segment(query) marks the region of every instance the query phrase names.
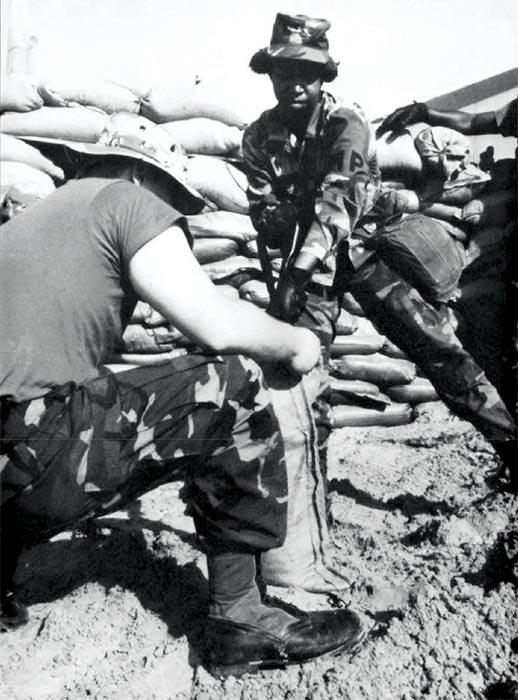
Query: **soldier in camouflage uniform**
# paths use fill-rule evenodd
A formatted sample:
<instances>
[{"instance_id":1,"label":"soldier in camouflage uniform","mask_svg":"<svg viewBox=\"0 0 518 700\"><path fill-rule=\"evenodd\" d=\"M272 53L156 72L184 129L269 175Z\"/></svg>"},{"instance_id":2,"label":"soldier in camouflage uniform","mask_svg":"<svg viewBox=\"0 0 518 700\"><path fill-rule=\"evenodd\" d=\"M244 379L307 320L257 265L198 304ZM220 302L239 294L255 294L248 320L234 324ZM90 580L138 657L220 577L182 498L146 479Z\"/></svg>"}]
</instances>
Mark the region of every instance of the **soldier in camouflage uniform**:
<instances>
[{"instance_id":1,"label":"soldier in camouflage uniform","mask_svg":"<svg viewBox=\"0 0 518 700\"><path fill-rule=\"evenodd\" d=\"M324 474L326 469L326 443L331 428L329 406L327 402L329 350L336 334L336 322L340 313L341 293L334 283L337 247L371 206L377 190L379 175L376 158L374 133L358 105L347 105L322 89L323 83L337 76L337 66L329 54L326 33L331 24L326 20L299 15L280 14L276 15L269 47L260 50L251 58L250 67L255 73L270 75L278 105L264 113L246 129L243 140L243 156L247 168L250 215L258 234L258 245L272 300L269 311L274 316L316 332L321 342L323 359L320 384L313 406L319 438L320 463ZM268 248L280 248L284 260L279 280L275 288L267 252Z\"/></svg>"},{"instance_id":2,"label":"soldier in camouflage uniform","mask_svg":"<svg viewBox=\"0 0 518 700\"><path fill-rule=\"evenodd\" d=\"M378 227L397 214L391 192L380 194L374 135L359 108L345 106L321 90L322 82L336 76L336 64L330 59L325 34L330 24L324 20L278 14L269 47L254 54L250 64L253 71L270 75L279 105L263 113L244 133L243 154L248 169L250 214L262 245L281 249L285 262L269 309L274 316L314 330L322 341L324 357L334 336L342 291L351 290L368 317L424 371L450 409L478 427L513 472L516 453L516 425L495 388L456 337L457 319L443 301L430 301L393 269L387 266L367 242ZM316 420L325 444L326 429L325 378L321 395L316 402ZM263 267L268 268L267 255L263 254Z\"/></svg>"},{"instance_id":3,"label":"soldier in camouflage uniform","mask_svg":"<svg viewBox=\"0 0 518 700\"><path fill-rule=\"evenodd\" d=\"M185 211L199 210L204 201L184 183L174 150L163 148L164 132L149 121L132 115L113 115L97 144L66 143L66 152L81 153L85 169L81 177L69 183L0 228L4 295L0 311L1 486L2 630L26 622L27 611L14 594L14 575L20 550L92 516L108 513L161 484L179 478L186 480L189 507L207 555L209 578L209 615L204 627L205 657L211 669L226 674L299 663L322 654L352 648L362 637L360 618L350 611L287 612L264 601L256 579L256 560L262 552L282 544L286 530L287 483L283 443L262 372L254 360L278 363L296 378L311 371L319 359L319 341L310 331L281 323L246 302L227 300L210 282L192 255L187 221L170 205L181 203ZM120 338L139 296L207 350L153 365L114 373L104 365Z\"/></svg>"}]
</instances>

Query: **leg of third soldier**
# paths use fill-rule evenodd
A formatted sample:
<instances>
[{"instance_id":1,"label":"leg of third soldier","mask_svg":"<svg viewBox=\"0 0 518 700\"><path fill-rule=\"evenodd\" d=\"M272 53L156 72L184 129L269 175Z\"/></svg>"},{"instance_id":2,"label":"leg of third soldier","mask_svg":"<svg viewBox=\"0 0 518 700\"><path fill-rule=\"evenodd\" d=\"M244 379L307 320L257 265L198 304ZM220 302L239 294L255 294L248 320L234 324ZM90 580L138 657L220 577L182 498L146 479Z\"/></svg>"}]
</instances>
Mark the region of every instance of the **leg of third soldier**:
<instances>
[{"instance_id":1,"label":"leg of third soldier","mask_svg":"<svg viewBox=\"0 0 518 700\"><path fill-rule=\"evenodd\" d=\"M381 261L375 260L356 273L350 289L364 309L365 313L388 338L402 349L422 370L432 382L440 396L456 415L471 422L494 445L516 439L516 428L512 417L506 408L501 398L482 370L465 350L456 335L453 314L444 304L436 307L425 301L415 289L402 280Z\"/></svg>"}]
</instances>

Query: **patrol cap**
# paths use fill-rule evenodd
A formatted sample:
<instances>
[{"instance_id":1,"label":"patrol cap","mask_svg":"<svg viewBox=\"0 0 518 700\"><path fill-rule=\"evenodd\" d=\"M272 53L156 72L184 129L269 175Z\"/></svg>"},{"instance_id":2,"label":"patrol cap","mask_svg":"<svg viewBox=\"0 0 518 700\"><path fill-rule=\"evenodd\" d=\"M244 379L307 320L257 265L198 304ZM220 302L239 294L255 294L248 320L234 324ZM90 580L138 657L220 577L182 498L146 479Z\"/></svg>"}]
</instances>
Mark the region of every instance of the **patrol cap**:
<instances>
[{"instance_id":1,"label":"patrol cap","mask_svg":"<svg viewBox=\"0 0 518 700\"><path fill-rule=\"evenodd\" d=\"M329 44L326 34L331 25L327 19L315 18L300 14L293 15L278 13L274 23L269 47L259 50L251 59L250 66L254 72L263 73L268 72L272 60L287 59L305 61L325 65L334 64L329 54Z\"/></svg>"}]
</instances>

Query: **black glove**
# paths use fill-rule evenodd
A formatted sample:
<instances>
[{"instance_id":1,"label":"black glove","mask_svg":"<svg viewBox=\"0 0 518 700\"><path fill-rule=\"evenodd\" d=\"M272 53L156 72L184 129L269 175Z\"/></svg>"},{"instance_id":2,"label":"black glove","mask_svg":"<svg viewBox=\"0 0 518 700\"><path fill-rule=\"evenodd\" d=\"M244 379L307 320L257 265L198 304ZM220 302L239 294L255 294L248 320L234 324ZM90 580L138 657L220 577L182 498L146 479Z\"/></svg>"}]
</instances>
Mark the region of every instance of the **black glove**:
<instances>
[{"instance_id":1,"label":"black glove","mask_svg":"<svg viewBox=\"0 0 518 700\"><path fill-rule=\"evenodd\" d=\"M307 296L304 288L309 281L311 273L297 268L293 269L284 272L280 279L270 304L269 311L270 315L287 323L293 324L297 321L305 306Z\"/></svg>"},{"instance_id":2,"label":"black glove","mask_svg":"<svg viewBox=\"0 0 518 700\"><path fill-rule=\"evenodd\" d=\"M388 191L380 193L373 206L370 212L370 214L374 216L379 223L383 224L400 213L399 204L399 199L396 190L388 190Z\"/></svg>"},{"instance_id":3,"label":"black glove","mask_svg":"<svg viewBox=\"0 0 518 700\"><path fill-rule=\"evenodd\" d=\"M388 131L398 132L402 132L408 125L419 122L426 122L429 117L429 107L424 103L413 102L414 103L398 108L384 119L376 131L376 137L378 138Z\"/></svg>"}]
</instances>

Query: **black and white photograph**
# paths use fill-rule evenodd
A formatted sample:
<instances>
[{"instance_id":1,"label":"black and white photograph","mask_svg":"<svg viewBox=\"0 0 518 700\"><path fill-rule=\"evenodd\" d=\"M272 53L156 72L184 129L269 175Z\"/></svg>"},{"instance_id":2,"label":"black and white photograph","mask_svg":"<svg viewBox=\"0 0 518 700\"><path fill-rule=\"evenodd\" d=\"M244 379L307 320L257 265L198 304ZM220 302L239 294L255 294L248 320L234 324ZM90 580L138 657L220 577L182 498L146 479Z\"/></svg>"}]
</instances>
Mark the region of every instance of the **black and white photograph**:
<instances>
[{"instance_id":1,"label":"black and white photograph","mask_svg":"<svg viewBox=\"0 0 518 700\"><path fill-rule=\"evenodd\" d=\"M319 0L138 0L2 0L0 49L0 699L11 700L518 700L518 258L517 254L518 6L514 0Z\"/></svg>"}]
</instances>

